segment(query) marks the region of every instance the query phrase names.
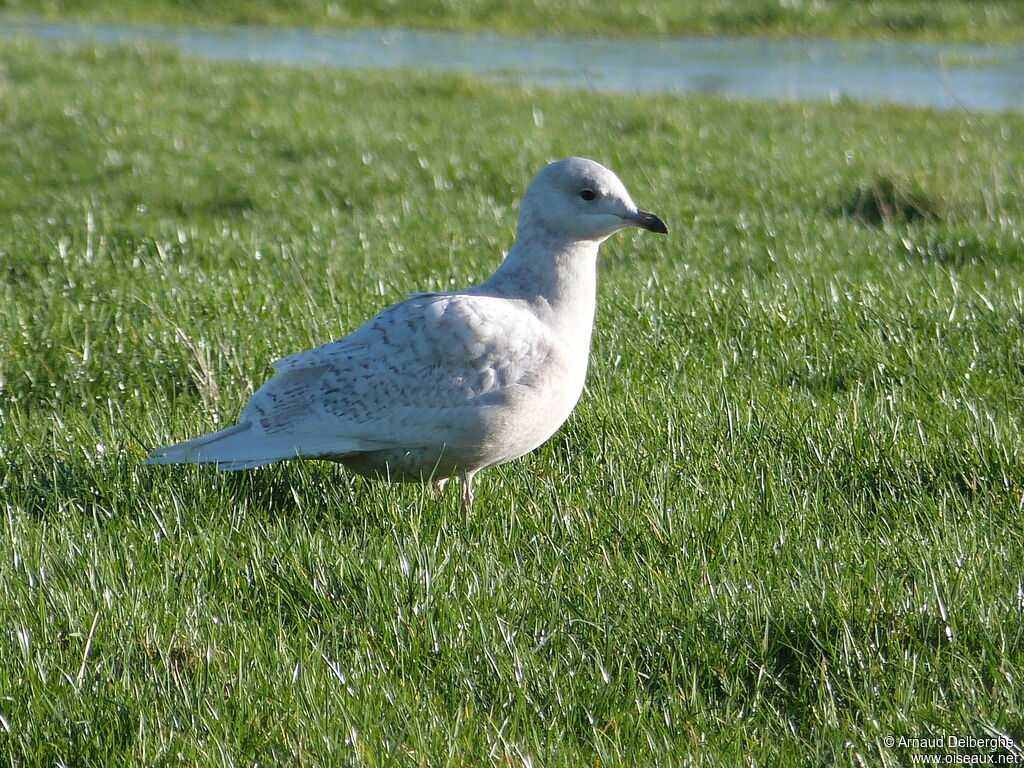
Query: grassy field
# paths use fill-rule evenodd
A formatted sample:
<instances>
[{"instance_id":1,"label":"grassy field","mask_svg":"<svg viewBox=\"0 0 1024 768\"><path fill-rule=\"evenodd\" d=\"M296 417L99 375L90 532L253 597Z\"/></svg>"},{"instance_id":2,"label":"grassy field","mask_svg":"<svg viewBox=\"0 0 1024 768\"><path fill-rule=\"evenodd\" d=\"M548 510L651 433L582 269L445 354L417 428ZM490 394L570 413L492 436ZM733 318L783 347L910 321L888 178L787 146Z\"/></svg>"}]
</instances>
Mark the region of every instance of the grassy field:
<instances>
[{"instance_id":1,"label":"grassy field","mask_svg":"<svg viewBox=\"0 0 1024 768\"><path fill-rule=\"evenodd\" d=\"M188 0L151 0L103 0L0 0L0 10L118 22L207 24L222 23L330 27L397 27L499 31L521 33L595 34L615 36L752 35L807 36L851 38L926 39L1024 43L1024 3L1016 0L817 0L651 0L623 4L617 0L572 0L555 4L538 0L363 0L339 3L332 0Z\"/></svg>"},{"instance_id":2,"label":"grassy field","mask_svg":"<svg viewBox=\"0 0 1024 768\"><path fill-rule=\"evenodd\" d=\"M701 98L629 98L505 87L461 77L359 74L205 64L158 51L82 51L9 44L0 50L0 646L0 766L471 765L910 765L913 752L899 738L1024 737L1024 440L1024 117L839 105L752 105ZM420 486L385 487L315 462L226 476L201 468L140 467L146 449L230 423L276 357L340 336L407 292L466 285L487 277L510 242L523 185L548 160L570 154L588 155L617 169L639 204L665 217L672 235L620 234L603 248L599 311L588 391L564 430L536 453L479 477L476 516L466 522L453 493L438 502Z\"/></svg>"}]
</instances>

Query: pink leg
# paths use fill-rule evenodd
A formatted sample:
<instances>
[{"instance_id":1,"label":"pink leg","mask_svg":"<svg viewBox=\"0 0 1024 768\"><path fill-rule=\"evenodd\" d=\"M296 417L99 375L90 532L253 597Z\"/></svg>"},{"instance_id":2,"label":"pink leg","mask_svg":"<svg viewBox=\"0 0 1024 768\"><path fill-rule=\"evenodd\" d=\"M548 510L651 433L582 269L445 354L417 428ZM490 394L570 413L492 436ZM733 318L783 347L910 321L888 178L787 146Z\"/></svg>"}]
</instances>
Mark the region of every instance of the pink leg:
<instances>
[{"instance_id":1,"label":"pink leg","mask_svg":"<svg viewBox=\"0 0 1024 768\"><path fill-rule=\"evenodd\" d=\"M463 509L468 519L472 513L472 506L474 498L473 485L473 478L476 471L471 471L462 473L461 480L461 499Z\"/></svg>"},{"instance_id":2,"label":"pink leg","mask_svg":"<svg viewBox=\"0 0 1024 768\"><path fill-rule=\"evenodd\" d=\"M434 490L437 497L439 498L443 496L444 490L448 482L449 478L446 477L435 480L434 485Z\"/></svg>"}]
</instances>

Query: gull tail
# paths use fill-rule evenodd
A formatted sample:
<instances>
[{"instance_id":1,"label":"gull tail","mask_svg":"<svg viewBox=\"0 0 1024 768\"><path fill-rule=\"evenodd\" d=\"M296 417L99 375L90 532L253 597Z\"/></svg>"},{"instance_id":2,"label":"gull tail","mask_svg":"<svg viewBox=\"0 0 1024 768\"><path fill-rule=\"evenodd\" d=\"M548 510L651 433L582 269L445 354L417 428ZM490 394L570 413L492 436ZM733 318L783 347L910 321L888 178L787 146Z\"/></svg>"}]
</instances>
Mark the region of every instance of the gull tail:
<instances>
[{"instance_id":1,"label":"gull tail","mask_svg":"<svg viewBox=\"0 0 1024 768\"><path fill-rule=\"evenodd\" d=\"M284 459L297 458L295 447L284 453L279 448L251 433L252 422L244 421L226 429L152 451L144 464L177 464L188 463L215 464L217 469L231 471L248 469Z\"/></svg>"},{"instance_id":2,"label":"gull tail","mask_svg":"<svg viewBox=\"0 0 1024 768\"><path fill-rule=\"evenodd\" d=\"M152 451L144 464L182 464L186 463L213 464L218 470L231 471L249 469L278 461L302 458L317 458L336 459L380 446L357 439L303 434L288 434L271 437L254 428L251 421L243 421L226 429Z\"/></svg>"}]
</instances>

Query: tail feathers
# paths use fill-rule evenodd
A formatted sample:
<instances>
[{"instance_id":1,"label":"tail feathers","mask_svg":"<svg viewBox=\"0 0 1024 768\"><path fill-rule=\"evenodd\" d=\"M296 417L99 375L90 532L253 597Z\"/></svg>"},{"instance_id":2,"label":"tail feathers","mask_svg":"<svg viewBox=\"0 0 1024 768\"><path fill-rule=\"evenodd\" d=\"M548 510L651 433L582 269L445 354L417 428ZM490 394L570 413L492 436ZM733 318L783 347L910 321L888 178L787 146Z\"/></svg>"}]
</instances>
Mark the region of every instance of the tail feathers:
<instances>
[{"instance_id":1,"label":"tail feathers","mask_svg":"<svg viewBox=\"0 0 1024 768\"><path fill-rule=\"evenodd\" d=\"M244 421L238 424L220 431L154 450L144 464L177 464L188 463L215 464L218 470L231 471L249 469L282 460L324 457L335 458L369 449L358 440L318 439L301 439L297 436L269 437L253 430L251 421Z\"/></svg>"},{"instance_id":2,"label":"tail feathers","mask_svg":"<svg viewBox=\"0 0 1024 768\"><path fill-rule=\"evenodd\" d=\"M255 467L275 460L280 457L256 455L251 449L250 422L243 422L226 429L152 451L144 464L211 463L224 470L237 470Z\"/></svg>"}]
</instances>

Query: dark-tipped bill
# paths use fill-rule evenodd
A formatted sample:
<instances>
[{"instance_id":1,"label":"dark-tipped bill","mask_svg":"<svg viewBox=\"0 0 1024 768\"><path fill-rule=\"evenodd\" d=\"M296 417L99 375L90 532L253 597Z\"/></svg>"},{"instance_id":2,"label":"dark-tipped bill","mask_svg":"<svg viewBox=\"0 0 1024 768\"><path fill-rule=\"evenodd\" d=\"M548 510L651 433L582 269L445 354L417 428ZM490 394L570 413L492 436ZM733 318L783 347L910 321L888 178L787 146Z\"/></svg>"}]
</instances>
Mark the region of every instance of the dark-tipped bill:
<instances>
[{"instance_id":1,"label":"dark-tipped bill","mask_svg":"<svg viewBox=\"0 0 1024 768\"><path fill-rule=\"evenodd\" d=\"M668 234L668 229L665 223L657 216L651 213L644 211L638 211L629 218L630 223L653 232L663 234Z\"/></svg>"}]
</instances>

